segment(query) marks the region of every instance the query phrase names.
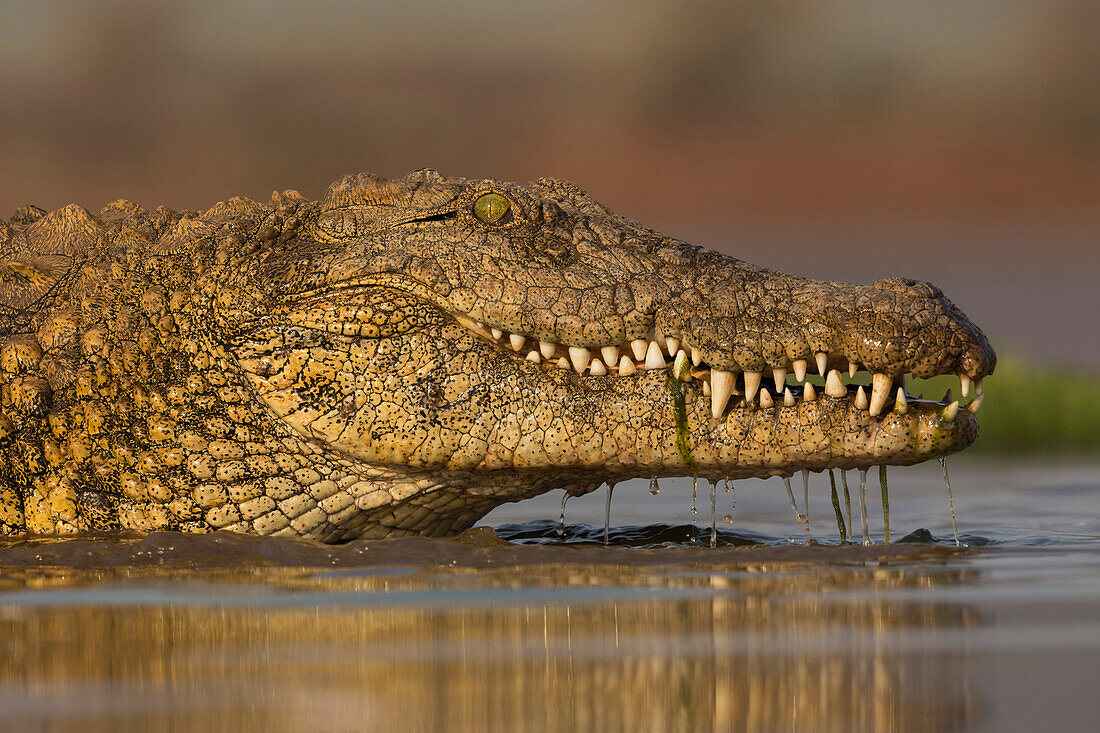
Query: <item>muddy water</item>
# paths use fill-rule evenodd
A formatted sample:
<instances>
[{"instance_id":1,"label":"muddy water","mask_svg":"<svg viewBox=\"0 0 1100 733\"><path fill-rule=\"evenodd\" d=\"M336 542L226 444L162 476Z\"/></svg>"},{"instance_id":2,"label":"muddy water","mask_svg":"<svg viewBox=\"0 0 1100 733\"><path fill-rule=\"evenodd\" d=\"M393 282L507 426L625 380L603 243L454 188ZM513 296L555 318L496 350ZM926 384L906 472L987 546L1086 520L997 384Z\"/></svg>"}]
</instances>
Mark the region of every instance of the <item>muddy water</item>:
<instances>
[{"instance_id":1,"label":"muddy water","mask_svg":"<svg viewBox=\"0 0 1100 733\"><path fill-rule=\"evenodd\" d=\"M646 481L618 484L612 502L608 548L604 546L605 493L569 500L563 537L557 533L561 494L499 509L479 528L454 541L413 539L326 547L301 542L218 535L0 541L0 729L80 730L265 728L271 730L453 729L614 730L886 730L1091 729L1100 710L1100 467L981 464L960 459L951 465L963 547L955 549L938 464L890 473L892 535L912 540L884 546L874 471L868 489L873 546L838 547L827 479L810 477L810 534L796 521L780 481L739 481L730 495L719 486L716 505L719 547L710 550L710 485L699 486L698 514L691 514L691 482L664 482L654 497Z\"/></svg>"}]
</instances>

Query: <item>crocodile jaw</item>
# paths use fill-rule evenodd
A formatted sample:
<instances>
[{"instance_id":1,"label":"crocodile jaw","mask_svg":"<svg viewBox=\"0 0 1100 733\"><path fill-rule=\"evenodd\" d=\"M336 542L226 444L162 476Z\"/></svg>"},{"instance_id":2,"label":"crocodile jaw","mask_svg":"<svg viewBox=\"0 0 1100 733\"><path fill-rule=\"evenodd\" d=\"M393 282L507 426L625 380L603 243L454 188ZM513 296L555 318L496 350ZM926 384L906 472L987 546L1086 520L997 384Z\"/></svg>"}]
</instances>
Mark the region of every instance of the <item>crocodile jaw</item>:
<instances>
[{"instance_id":1,"label":"crocodile jaw","mask_svg":"<svg viewBox=\"0 0 1100 733\"><path fill-rule=\"evenodd\" d=\"M636 362L624 353L612 371L591 356L580 372L568 355L543 357L526 343L446 312L409 294L392 291L370 297L417 311L408 321L434 324L431 329L389 334L385 340L346 334L348 325L331 320L328 326L310 319L327 309L292 310L286 317L294 325L269 325L252 335L239 351L239 363L256 394L283 421L305 437L364 465L406 466L482 475L490 483L509 470L559 475L561 487L638 476L700 475L714 478L789 475L798 470L913 464L966 448L977 436L977 399L960 411L958 404L913 400L897 387L875 415L863 389L846 385L834 370L825 387L757 384L751 399L745 394L745 375L734 381L719 411L714 398L715 371L689 367L687 353L680 349L659 364L652 354L657 342L646 345L647 359ZM301 342L288 343L292 331Z\"/></svg>"}]
</instances>

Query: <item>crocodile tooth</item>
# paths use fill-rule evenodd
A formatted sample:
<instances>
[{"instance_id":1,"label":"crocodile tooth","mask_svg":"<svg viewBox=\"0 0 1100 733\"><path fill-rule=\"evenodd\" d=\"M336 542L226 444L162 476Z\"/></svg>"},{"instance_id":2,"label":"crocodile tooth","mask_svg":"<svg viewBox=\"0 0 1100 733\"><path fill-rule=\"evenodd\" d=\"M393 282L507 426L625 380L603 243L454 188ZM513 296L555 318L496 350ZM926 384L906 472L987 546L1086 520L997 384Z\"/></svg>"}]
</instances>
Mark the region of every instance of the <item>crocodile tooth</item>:
<instances>
[{"instance_id":1,"label":"crocodile tooth","mask_svg":"<svg viewBox=\"0 0 1100 733\"><path fill-rule=\"evenodd\" d=\"M774 369L773 367L772 374L777 394L782 389L785 382L787 372L786 368L779 367Z\"/></svg>"},{"instance_id":2,"label":"crocodile tooth","mask_svg":"<svg viewBox=\"0 0 1100 733\"><path fill-rule=\"evenodd\" d=\"M750 403L756 395L761 383L762 373L758 371L744 371L745 391L745 400L746 404Z\"/></svg>"},{"instance_id":3,"label":"crocodile tooth","mask_svg":"<svg viewBox=\"0 0 1100 733\"><path fill-rule=\"evenodd\" d=\"M767 388L765 388L759 391L759 405L763 408L770 408L774 406L773 398Z\"/></svg>"},{"instance_id":4,"label":"crocodile tooth","mask_svg":"<svg viewBox=\"0 0 1100 733\"><path fill-rule=\"evenodd\" d=\"M716 419L720 418L724 411L733 389L735 377L735 373L714 369L711 372L711 378L710 383L712 403L712 416Z\"/></svg>"},{"instance_id":5,"label":"crocodile tooth","mask_svg":"<svg viewBox=\"0 0 1100 733\"><path fill-rule=\"evenodd\" d=\"M803 395L803 400L807 402L811 402L816 400L816 392L812 383L807 383L804 388Z\"/></svg>"},{"instance_id":6,"label":"crocodile tooth","mask_svg":"<svg viewBox=\"0 0 1100 733\"><path fill-rule=\"evenodd\" d=\"M815 357L816 363L820 376L825 377L827 372L828 362L828 355L824 352L816 352Z\"/></svg>"},{"instance_id":7,"label":"crocodile tooth","mask_svg":"<svg viewBox=\"0 0 1100 733\"><path fill-rule=\"evenodd\" d=\"M509 341L512 348L516 351L521 351L526 341L524 336L517 334L510 334Z\"/></svg>"},{"instance_id":8,"label":"crocodile tooth","mask_svg":"<svg viewBox=\"0 0 1100 733\"><path fill-rule=\"evenodd\" d=\"M635 339L630 342L630 349L636 361L644 361L648 346L648 341L645 339Z\"/></svg>"},{"instance_id":9,"label":"crocodile tooth","mask_svg":"<svg viewBox=\"0 0 1100 733\"><path fill-rule=\"evenodd\" d=\"M793 371L798 382L802 382L806 379L807 365L807 361L804 359L799 359L792 362Z\"/></svg>"},{"instance_id":10,"label":"crocodile tooth","mask_svg":"<svg viewBox=\"0 0 1100 733\"><path fill-rule=\"evenodd\" d=\"M603 346L600 350L601 356L606 365L615 365L619 360L619 346Z\"/></svg>"},{"instance_id":11,"label":"crocodile tooth","mask_svg":"<svg viewBox=\"0 0 1100 733\"><path fill-rule=\"evenodd\" d=\"M855 362L849 360L848 370L850 378L853 378L859 369L859 365Z\"/></svg>"},{"instance_id":12,"label":"crocodile tooth","mask_svg":"<svg viewBox=\"0 0 1100 733\"><path fill-rule=\"evenodd\" d=\"M570 346L568 349L569 359L574 370L578 373L583 373L588 366L591 356L590 350L584 347Z\"/></svg>"},{"instance_id":13,"label":"crocodile tooth","mask_svg":"<svg viewBox=\"0 0 1100 733\"><path fill-rule=\"evenodd\" d=\"M625 376L637 373L637 370L634 361L624 354L619 361L618 374L621 376Z\"/></svg>"},{"instance_id":14,"label":"crocodile tooth","mask_svg":"<svg viewBox=\"0 0 1100 733\"><path fill-rule=\"evenodd\" d=\"M700 365L702 362L702 358L701 351L695 347L691 347L691 360L693 365L696 366Z\"/></svg>"},{"instance_id":15,"label":"crocodile tooth","mask_svg":"<svg viewBox=\"0 0 1100 733\"><path fill-rule=\"evenodd\" d=\"M557 345L553 342L539 340L539 350L544 358L549 359L553 356L556 351Z\"/></svg>"},{"instance_id":16,"label":"crocodile tooth","mask_svg":"<svg viewBox=\"0 0 1100 733\"><path fill-rule=\"evenodd\" d=\"M977 379L975 382L975 391L977 395L984 394L983 379Z\"/></svg>"},{"instance_id":17,"label":"crocodile tooth","mask_svg":"<svg viewBox=\"0 0 1100 733\"><path fill-rule=\"evenodd\" d=\"M882 373L875 373L873 376L873 384L869 410L870 416L876 416L880 414L888 398L893 382L892 378Z\"/></svg>"},{"instance_id":18,"label":"crocodile tooth","mask_svg":"<svg viewBox=\"0 0 1100 733\"><path fill-rule=\"evenodd\" d=\"M603 362L598 358L594 358L591 362L589 369L591 375L598 376L607 375L607 370Z\"/></svg>"},{"instance_id":19,"label":"crocodile tooth","mask_svg":"<svg viewBox=\"0 0 1100 733\"><path fill-rule=\"evenodd\" d=\"M829 372L826 379L825 394L831 397L842 397L846 395L847 391L839 371L834 369Z\"/></svg>"},{"instance_id":20,"label":"crocodile tooth","mask_svg":"<svg viewBox=\"0 0 1100 733\"><path fill-rule=\"evenodd\" d=\"M531 351L526 355L526 360L531 361L535 363L541 363L542 359L541 354L537 351Z\"/></svg>"},{"instance_id":21,"label":"crocodile tooth","mask_svg":"<svg viewBox=\"0 0 1100 733\"><path fill-rule=\"evenodd\" d=\"M796 403L794 396L789 388L784 388L784 394L783 392L784 401L784 405L788 407L793 407Z\"/></svg>"},{"instance_id":22,"label":"crocodile tooth","mask_svg":"<svg viewBox=\"0 0 1100 733\"><path fill-rule=\"evenodd\" d=\"M667 337L665 340L666 349L669 356L675 356L680 349L681 340L677 338Z\"/></svg>"},{"instance_id":23,"label":"crocodile tooth","mask_svg":"<svg viewBox=\"0 0 1100 733\"><path fill-rule=\"evenodd\" d=\"M900 415L904 415L908 413L908 406L907 401L903 387L898 387L895 403L894 411Z\"/></svg>"},{"instance_id":24,"label":"crocodile tooth","mask_svg":"<svg viewBox=\"0 0 1100 733\"><path fill-rule=\"evenodd\" d=\"M566 357L560 357L557 361L557 366L564 369L570 369L571 365L569 361Z\"/></svg>"},{"instance_id":25,"label":"crocodile tooth","mask_svg":"<svg viewBox=\"0 0 1100 733\"><path fill-rule=\"evenodd\" d=\"M970 391L971 383L971 378L967 375L963 373L960 373L959 376L961 384L961 393L964 398L968 396Z\"/></svg>"},{"instance_id":26,"label":"crocodile tooth","mask_svg":"<svg viewBox=\"0 0 1100 733\"><path fill-rule=\"evenodd\" d=\"M703 380L703 394L706 396L711 396L711 390L709 381Z\"/></svg>"},{"instance_id":27,"label":"crocodile tooth","mask_svg":"<svg viewBox=\"0 0 1100 733\"><path fill-rule=\"evenodd\" d=\"M940 401L944 403L949 403L953 401L953 395L952 391L949 387L944 394L943 398Z\"/></svg>"},{"instance_id":28,"label":"crocodile tooth","mask_svg":"<svg viewBox=\"0 0 1100 733\"><path fill-rule=\"evenodd\" d=\"M665 367L667 364L663 357L661 350L656 341L649 342L645 358L645 369L657 369Z\"/></svg>"},{"instance_id":29,"label":"crocodile tooth","mask_svg":"<svg viewBox=\"0 0 1100 733\"><path fill-rule=\"evenodd\" d=\"M501 329L493 328L490 330L492 335L494 339L499 340L503 337L503 332Z\"/></svg>"},{"instance_id":30,"label":"crocodile tooth","mask_svg":"<svg viewBox=\"0 0 1100 733\"><path fill-rule=\"evenodd\" d=\"M967 411L971 414L976 414L980 408L985 396L984 392L978 392L974 398L967 407Z\"/></svg>"},{"instance_id":31,"label":"crocodile tooth","mask_svg":"<svg viewBox=\"0 0 1100 733\"><path fill-rule=\"evenodd\" d=\"M685 382L690 381L691 377L689 362L689 358L686 351L680 349L676 354L673 361L673 375L678 379Z\"/></svg>"},{"instance_id":32,"label":"crocodile tooth","mask_svg":"<svg viewBox=\"0 0 1100 733\"><path fill-rule=\"evenodd\" d=\"M863 386L858 386L854 401L854 405L857 409L862 410L868 409L868 399Z\"/></svg>"},{"instance_id":33,"label":"crocodile tooth","mask_svg":"<svg viewBox=\"0 0 1100 733\"><path fill-rule=\"evenodd\" d=\"M943 419L949 422L953 422L958 414L959 406L958 401L954 401L942 410Z\"/></svg>"}]
</instances>

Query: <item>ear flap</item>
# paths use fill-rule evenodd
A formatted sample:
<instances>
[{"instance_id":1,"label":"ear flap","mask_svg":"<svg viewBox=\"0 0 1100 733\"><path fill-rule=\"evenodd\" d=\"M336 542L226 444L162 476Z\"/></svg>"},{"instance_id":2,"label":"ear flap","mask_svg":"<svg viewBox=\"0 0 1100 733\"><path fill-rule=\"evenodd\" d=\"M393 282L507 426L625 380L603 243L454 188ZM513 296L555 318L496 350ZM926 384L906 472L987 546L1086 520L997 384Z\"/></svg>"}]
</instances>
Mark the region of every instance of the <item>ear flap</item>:
<instances>
[{"instance_id":1,"label":"ear flap","mask_svg":"<svg viewBox=\"0 0 1100 733\"><path fill-rule=\"evenodd\" d=\"M32 255L25 252L0 260L0 310L9 312L23 310L34 304L46 293L70 270L72 259L63 255Z\"/></svg>"},{"instance_id":2,"label":"ear flap","mask_svg":"<svg viewBox=\"0 0 1100 733\"><path fill-rule=\"evenodd\" d=\"M314 227L314 236L323 241L339 241L359 238L401 223L453 211L461 187L444 183L444 179L432 171L418 171L404 179L392 180L366 173L346 176L330 185Z\"/></svg>"}]
</instances>

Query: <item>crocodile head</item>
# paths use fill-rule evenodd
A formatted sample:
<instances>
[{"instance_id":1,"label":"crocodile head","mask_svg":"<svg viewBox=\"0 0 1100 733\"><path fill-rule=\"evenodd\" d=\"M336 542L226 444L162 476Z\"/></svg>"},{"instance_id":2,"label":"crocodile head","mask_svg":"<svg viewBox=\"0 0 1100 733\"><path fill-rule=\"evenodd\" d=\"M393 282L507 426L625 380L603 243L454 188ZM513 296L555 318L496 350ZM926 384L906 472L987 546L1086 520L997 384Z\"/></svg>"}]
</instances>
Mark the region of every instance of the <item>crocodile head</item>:
<instances>
[{"instance_id":1,"label":"crocodile head","mask_svg":"<svg viewBox=\"0 0 1100 733\"><path fill-rule=\"evenodd\" d=\"M305 533L323 537L451 532L468 526L494 506L561 487L578 494L624 478L690 475L718 478L789 475L796 471L911 464L963 449L976 438L982 379L994 370L995 356L983 333L932 284L895 278L863 286L809 280L765 269L664 236L604 208L571 183L547 178L525 185L488 180L454 179L424 169L397 181L363 174L335 182L321 203L297 202L260 243L239 238L210 275L216 338L272 420L329 462L359 477L346 520L323 512ZM908 398L901 381L906 376L959 375L968 406ZM871 375L865 388L845 383L861 369ZM813 387L807 374L825 377Z\"/></svg>"}]
</instances>

